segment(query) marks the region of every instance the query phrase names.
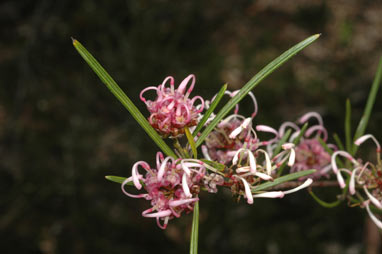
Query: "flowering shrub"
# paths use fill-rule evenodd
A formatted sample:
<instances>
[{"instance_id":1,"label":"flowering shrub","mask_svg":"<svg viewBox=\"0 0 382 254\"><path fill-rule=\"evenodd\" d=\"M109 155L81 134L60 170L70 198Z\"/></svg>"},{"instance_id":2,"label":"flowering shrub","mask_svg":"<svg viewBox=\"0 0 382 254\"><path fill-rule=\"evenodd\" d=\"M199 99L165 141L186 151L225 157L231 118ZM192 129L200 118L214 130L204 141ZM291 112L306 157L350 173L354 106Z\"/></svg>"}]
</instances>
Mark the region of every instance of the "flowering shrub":
<instances>
[{"instance_id":1,"label":"flowering shrub","mask_svg":"<svg viewBox=\"0 0 382 254\"><path fill-rule=\"evenodd\" d=\"M250 80L242 89L235 91L228 91L225 86L210 100L198 96L190 97L196 82L195 74L188 75L175 90L175 79L169 75L161 84L147 87L140 92L140 100L146 104L150 116L144 116L85 48L77 40L73 41L75 47L106 85L129 111L163 152L157 152L155 168L144 161L138 161L133 165L130 177L106 176L107 179L121 184L123 193L132 198L143 198L150 202L149 208L142 212L142 216L156 219L158 227L165 229L171 219L178 218L183 214L193 212L190 252L197 253L199 198L199 192L204 191L214 194L223 188L228 189L237 200L244 199L250 206L256 198L282 198L286 195L307 188L314 199L320 204L327 207L334 207L346 199L350 207L356 206L365 207L370 217L377 226L382 230L382 223L375 212L382 212L382 177L381 146L372 134L364 135L382 74L382 59L370 93L363 118L359 124L352 143L350 129L350 103L348 102L345 122L346 150L339 138L334 134L335 145L328 142L331 136L325 127L321 116L316 112L309 112L300 117L296 122L286 121L277 129L264 124L254 125L254 119L258 112L258 106L255 95L250 91L264 78L294 55L317 39L319 35L314 35L299 43L274 60ZM357 147L369 139L373 140L377 147L377 163L367 162L355 157ZM323 201L312 191L312 186L323 187L334 187L342 190L342 194L337 196L337 200L331 203ZM250 116L239 114L240 102L247 94L252 101L254 110ZM228 95L230 99L217 114L213 112L224 95ZM162 139L171 138L175 146L171 149ZM146 96L147 91L156 91L150 100ZM264 132L273 136L266 139L261 137ZM322 179L335 179L325 183ZM133 194L137 191L145 191L139 194Z\"/></svg>"}]
</instances>

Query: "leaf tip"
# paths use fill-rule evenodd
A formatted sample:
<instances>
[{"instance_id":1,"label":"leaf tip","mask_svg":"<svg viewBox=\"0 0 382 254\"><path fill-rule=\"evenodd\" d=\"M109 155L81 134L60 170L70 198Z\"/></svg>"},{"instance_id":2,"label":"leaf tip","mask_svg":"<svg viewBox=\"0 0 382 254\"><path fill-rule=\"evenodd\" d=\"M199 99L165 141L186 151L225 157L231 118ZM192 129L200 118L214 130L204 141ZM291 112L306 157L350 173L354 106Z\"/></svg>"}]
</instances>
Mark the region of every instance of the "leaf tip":
<instances>
[{"instance_id":1,"label":"leaf tip","mask_svg":"<svg viewBox=\"0 0 382 254\"><path fill-rule=\"evenodd\" d=\"M76 38L71 37L72 42L75 47L79 42L75 39Z\"/></svg>"}]
</instances>

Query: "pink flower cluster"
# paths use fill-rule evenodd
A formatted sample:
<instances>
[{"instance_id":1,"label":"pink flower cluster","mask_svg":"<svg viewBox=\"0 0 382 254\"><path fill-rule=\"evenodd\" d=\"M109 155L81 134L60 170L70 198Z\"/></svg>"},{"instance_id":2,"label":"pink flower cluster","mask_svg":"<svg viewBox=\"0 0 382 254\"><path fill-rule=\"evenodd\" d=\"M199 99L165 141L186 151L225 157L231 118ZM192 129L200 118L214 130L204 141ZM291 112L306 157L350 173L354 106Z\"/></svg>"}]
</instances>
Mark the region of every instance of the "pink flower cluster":
<instances>
[{"instance_id":1,"label":"pink flower cluster","mask_svg":"<svg viewBox=\"0 0 382 254\"><path fill-rule=\"evenodd\" d=\"M254 110L249 118L239 114L239 105L236 106L232 114L220 121L201 146L202 154L209 163L197 159L164 157L159 151L156 157L156 168L151 168L148 163L141 161L135 163L132 169L132 175L123 182L122 189L125 194L134 198L143 198L151 202L151 207L142 212L142 216L156 218L158 226L165 229L169 220L193 210L194 205L199 199L198 195L201 189L215 194L219 186L229 188L234 196L245 198L248 204L253 204L255 198L281 198L288 194L298 191L311 185L312 179L308 178L302 183L298 183L297 187L288 190L264 191L257 191L253 188L265 181L273 181L277 176L276 171L284 162L290 167L295 166L296 156L296 147L290 141L282 145L282 151L277 154L270 153L264 149L274 146L280 139L282 134L268 126L258 125L255 130L252 125L258 110L255 96L250 91L249 95L254 105ZM158 87L152 86L143 90L140 95L141 100L145 103L150 113L149 122L162 136L172 138L181 136L187 128L195 126L202 117L201 113L204 107L204 100L199 96L189 99L190 94L194 86L195 76L190 74L175 90L173 77L167 77ZM258 137L256 131L270 132L275 134L275 137L269 140L261 141ZM155 89L157 96L154 101L146 100L143 96L144 92ZM129 193L125 187L132 184L139 190L144 189L146 193L136 194ZM232 98L240 91L226 91L225 94ZM206 109L210 106L215 97L210 101L205 101ZM188 153L177 150L177 154L181 157ZM205 124L209 124L215 115L211 114L210 118ZM191 85L186 92L186 87L191 81ZM201 101L199 105L194 105L197 100ZM165 87L169 81L171 87ZM144 169L143 173L137 171Z\"/></svg>"},{"instance_id":2,"label":"pink flower cluster","mask_svg":"<svg viewBox=\"0 0 382 254\"><path fill-rule=\"evenodd\" d=\"M253 152L258 148L259 144L256 134L252 127L252 121L257 113L257 102L255 97L250 91L249 95L254 103L254 110L251 116L247 118L238 114L239 109L239 105L236 105L234 113L222 120L206 139L205 143L202 147L203 154L206 158L226 165L231 161L238 150L244 147ZM239 90L233 92L227 91L225 93L232 97L236 95ZM209 105L208 100L205 104Z\"/></svg>"},{"instance_id":3,"label":"pink flower cluster","mask_svg":"<svg viewBox=\"0 0 382 254\"><path fill-rule=\"evenodd\" d=\"M200 185L204 182L202 181L206 174L206 169L202 162L190 159L174 159L170 157L165 158L161 152L158 152L156 158L156 168L152 169L149 164L143 161L139 161L135 163L132 169L132 176L126 179L122 185L122 190L127 196L135 198L144 198L151 201L152 207L142 212L142 216L156 218L158 226L164 229L167 225L169 220L175 217L179 217L183 211L187 213L193 210L194 203L199 200L197 196L200 190ZM126 184L133 182L134 186L139 190L143 187L147 193L139 194L131 194L125 190ZM146 172L142 174L138 171L140 166ZM163 225L159 222L163 219Z\"/></svg>"},{"instance_id":4,"label":"pink flower cluster","mask_svg":"<svg viewBox=\"0 0 382 254\"><path fill-rule=\"evenodd\" d=\"M380 144L374 136L370 134L367 134L357 139L354 143L358 146L369 139L373 140L376 145L377 161L376 165L370 162L362 163L361 159L356 159L347 152L343 151L338 151L333 154L331 160L332 168L334 173L337 177L338 182L341 188L345 188L346 184L342 173L350 175L349 188L349 193L352 197L357 194L357 197L364 196L361 200L360 206L366 207L366 209L370 217L377 226L382 230L382 221L375 216L370 209L371 204L378 210L382 211L382 172L381 149ZM339 167L337 159L338 156L342 156L351 163L352 167L348 168Z\"/></svg>"},{"instance_id":5,"label":"pink flower cluster","mask_svg":"<svg viewBox=\"0 0 382 254\"><path fill-rule=\"evenodd\" d=\"M185 127L191 127L197 125L199 113L203 112L204 105L204 101L201 96L196 96L191 99L189 97L194 87L195 81L195 77L192 73L182 81L176 90L174 86L174 78L170 76L164 79L164 81L158 86L150 86L141 91L140 98L146 105L151 115L148 119L151 125L164 137L177 137L183 135ZM142 95L148 90L155 90L157 96L154 101L148 100ZM191 81L190 88L186 89L187 85ZM202 104L194 105L197 100ZM170 87L165 86L169 81Z\"/></svg>"},{"instance_id":6,"label":"pink flower cluster","mask_svg":"<svg viewBox=\"0 0 382 254\"><path fill-rule=\"evenodd\" d=\"M327 142L328 135L325 127L324 127L322 118L317 112L308 112L298 119L298 124L305 124L311 119L315 119L318 123L306 129L304 135L300 137L299 141L296 145L295 150L296 155L295 162L290 169L290 173L312 169L316 169L316 172L310 175L311 178L318 179L324 176L329 177L329 173L331 169L331 157L320 142L318 138L321 138L323 142ZM277 147L278 143L285 134L289 128L292 130L291 134L289 138L289 142L293 142L300 135L301 131L300 127L296 124L292 122L285 122L280 127L278 131L268 126L260 125L255 129L268 132L275 134L275 137L267 142L267 149L270 154L273 154L274 149ZM337 148L331 144L325 144L330 148L336 150Z\"/></svg>"}]
</instances>

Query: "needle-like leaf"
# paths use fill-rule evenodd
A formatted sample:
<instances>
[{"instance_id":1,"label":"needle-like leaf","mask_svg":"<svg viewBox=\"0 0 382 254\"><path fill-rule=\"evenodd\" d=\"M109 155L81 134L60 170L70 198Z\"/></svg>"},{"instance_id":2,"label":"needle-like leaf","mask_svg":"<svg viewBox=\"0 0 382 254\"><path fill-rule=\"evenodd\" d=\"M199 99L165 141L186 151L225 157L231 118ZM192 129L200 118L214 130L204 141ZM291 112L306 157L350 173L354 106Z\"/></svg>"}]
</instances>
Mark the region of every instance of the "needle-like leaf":
<instances>
[{"instance_id":1,"label":"needle-like leaf","mask_svg":"<svg viewBox=\"0 0 382 254\"><path fill-rule=\"evenodd\" d=\"M296 179L313 173L317 171L314 169L310 169L312 170L306 170L290 174L274 179L274 181L261 184L250 189L254 192L266 189L272 187L273 187L282 183Z\"/></svg>"},{"instance_id":2,"label":"needle-like leaf","mask_svg":"<svg viewBox=\"0 0 382 254\"><path fill-rule=\"evenodd\" d=\"M198 252L198 242L199 224L199 202L196 202L194 206L193 217L193 219L191 233L190 250L190 254L197 254Z\"/></svg>"},{"instance_id":3,"label":"needle-like leaf","mask_svg":"<svg viewBox=\"0 0 382 254\"><path fill-rule=\"evenodd\" d=\"M369 94L364 112L358 125L355 134L353 141L355 141L356 140L364 134L370 117L371 113L381 81L382 77L382 58L381 56L378 66L376 74ZM352 153L350 154L354 155L356 152L358 148L353 142Z\"/></svg>"},{"instance_id":4,"label":"needle-like leaf","mask_svg":"<svg viewBox=\"0 0 382 254\"><path fill-rule=\"evenodd\" d=\"M264 79L270 74L284 63L303 49L315 41L321 34L317 34L310 37L299 43L285 52L270 63L266 66L249 81L247 83L235 96L231 98L227 104L222 108L211 123L207 126L198 139L196 143L196 147L200 146L208 135L215 127L223 117L227 115L234 106L239 102L256 86Z\"/></svg>"},{"instance_id":5,"label":"needle-like leaf","mask_svg":"<svg viewBox=\"0 0 382 254\"><path fill-rule=\"evenodd\" d=\"M200 130L201 130L203 126L206 122L222 98L226 90L227 86L227 84L225 84L220 90L213 101L212 102L210 106L203 116L203 117L200 122L199 122L192 135L195 137Z\"/></svg>"},{"instance_id":6,"label":"needle-like leaf","mask_svg":"<svg viewBox=\"0 0 382 254\"><path fill-rule=\"evenodd\" d=\"M121 89L114 80L99 63L86 49L80 42L73 38L73 44L76 49L82 57L88 64L107 87L117 98L130 113L146 132L153 140L165 154L172 157L177 158L175 154L171 149L149 123L143 115L134 104Z\"/></svg>"}]
</instances>

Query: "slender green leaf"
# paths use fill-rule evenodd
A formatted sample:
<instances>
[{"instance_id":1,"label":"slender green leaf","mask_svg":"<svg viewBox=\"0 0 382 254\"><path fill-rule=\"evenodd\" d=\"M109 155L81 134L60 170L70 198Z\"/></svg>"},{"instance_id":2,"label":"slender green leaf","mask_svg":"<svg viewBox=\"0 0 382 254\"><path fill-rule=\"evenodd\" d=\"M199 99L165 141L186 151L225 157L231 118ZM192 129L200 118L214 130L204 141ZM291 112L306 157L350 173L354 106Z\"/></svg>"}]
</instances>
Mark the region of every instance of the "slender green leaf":
<instances>
[{"instance_id":1,"label":"slender green leaf","mask_svg":"<svg viewBox=\"0 0 382 254\"><path fill-rule=\"evenodd\" d=\"M116 176L105 176L105 179L110 180L108 181L114 182L120 184L121 184L127 179L126 177ZM134 186L132 185L134 185L133 181L129 181L131 182L127 182L126 185ZM141 179L140 181L141 185L144 186L146 185L144 183Z\"/></svg>"},{"instance_id":2,"label":"slender green leaf","mask_svg":"<svg viewBox=\"0 0 382 254\"><path fill-rule=\"evenodd\" d=\"M330 154L331 155L333 154L333 150L330 148L328 146L324 140L320 137L318 137L318 139L319 143L323 146L324 150Z\"/></svg>"},{"instance_id":3,"label":"slender green leaf","mask_svg":"<svg viewBox=\"0 0 382 254\"><path fill-rule=\"evenodd\" d=\"M227 88L227 84L224 84L218 93L215 98L212 102L209 108L205 113L203 117L197 126L193 133L194 138L197 134L202 128L214 110L224 95L225 92Z\"/></svg>"},{"instance_id":4,"label":"slender green leaf","mask_svg":"<svg viewBox=\"0 0 382 254\"><path fill-rule=\"evenodd\" d=\"M197 150L195 144L194 139L188 127L185 127L185 132L187 139L192 151L193 155L193 156L196 160L197 156Z\"/></svg>"},{"instance_id":5,"label":"slender green leaf","mask_svg":"<svg viewBox=\"0 0 382 254\"><path fill-rule=\"evenodd\" d=\"M219 171L223 171L224 170L226 166L223 164L213 161L211 161L206 159L202 159L200 160L207 164L211 166Z\"/></svg>"},{"instance_id":6,"label":"slender green leaf","mask_svg":"<svg viewBox=\"0 0 382 254\"><path fill-rule=\"evenodd\" d=\"M337 133L335 133L334 132L333 137L340 151L341 150L345 150L342 142Z\"/></svg>"},{"instance_id":7,"label":"slender green leaf","mask_svg":"<svg viewBox=\"0 0 382 254\"><path fill-rule=\"evenodd\" d=\"M267 182L254 187L252 187L252 192L254 192L262 190L279 185L280 184L289 181L305 176L313 173L317 171L314 169L310 169L312 170L306 170L290 174L274 179L274 181L272 182Z\"/></svg>"},{"instance_id":8,"label":"slender green leaf","mask_svg":"<svg viewBox=\"0 0 382 254\"><path fill-rule=\"evenodd\" d=\"M192 227L191 231L190 248L190 254L197 254L198 252L198 243L199 225L199 202L196 202L194 206L193 217Z\"/></svg>"},{"instance_id":9,"label":"slender green leaf","mask_svg":"<svg viewBox=\"0 0 382 254\"><path fill-rule=\"evenodd\" d=\"M375 100L381 81L382 77L382 58L381 56L378 66L376 74L369 94L364 112L358 125L355 134L353 141L364 135L371 113ZM356 152L358 148L353 142L352 153L350 154L354 155Z\"/></svg>"},{"instance_id":10,"label":"slender green leaf","mask_svg":"<svg viewBox=\"0 0 382 254\"><path fill-rule=\"evenodd\" d=\"M310 37L299 43L285 52L270 63L266 66L249 81L247 83L235 96L231 98L227 104L221 109L214 119L205 129L197 141L196 144L197 147L201 145L204 140L208 135L215 127L219 122L222 119L226 116L235 105L239 102L256 86L264 79L270 74L284 63L303 49L315 41L321 35L317 34Z\"/></svg>"},{"instance_id":11,"label":"slender green leaf","mask_svg":"<svg viewBox=\"0 0 382 254\"><path fill-rule=\"evenodd\" d=\"M339 199L335 200L337 201L331 202L326 202L322 200L315 194L314 194L312 190L309 190L309 194L313 197L314 200L322 206L328 208L333 208L337 206L341 203L341 200Z\"/></svg>"},{"instance_id":12,"label":"slender green leaf","mask_svg":"<svg viewBox=\"0 0 382 254\"><path fill-rule=\"evenodd\" d=\"M114 176L105 176L105 177L107 180L121 184L127 179L126 177ZM129 182L125 185L133 185L133 184L132 180L131 182Z\"/></svg>"},{"instance_id":13,"label":"slender green leaf","mask_svg":"<svg viewBox=\"0 0 382 254\"><path fill-rule=\"evenodd\" d=\"M308 123L305 123L301 129L297 137L293 140L293 144L296 145L298 144L305 133L307 129L308 125ZM282 175L283 171L287 164L287 161L285 161L279 168L277 174L278 178L279 177Z\"/></svg>"},{"instance_id":14,"label":"slender green leaf","mask_svg":"<svg viewBox=\"0 0 382 254\"><path fill-rule=\"evenodd\" d=\"M308 123L305 123L301 129L299 135L293 140L293 144L296 145L298 144L305 133L307 129L308 125Z\"/></svg>"},{"instance_id":15,"label":"slender green leaf","mask_svg":"<svg viewBox=\"0 0 382 254\"><path fill-rule=\"evenodd\" d=\"M107 87L117 98L130 113L146 132L153 140L165 154L172 157L177 158L175 154L170 148L163 140L160 136L149 123L143 115L134 104L120 88L110 75L106 71L99 63L86 49L81 43L74 39L73 40L73 44L76 49L82 57L88 64Z\"/></svg>"},{"instance_id":16,"label":"slender green leaf","mask_svg":"<svg viewBox=\"0 0 382 254\"><path fill-rule=\"evenodd\" d=\"M346 150L349 152L351 152L352 145L351 142L351 104L349 99L347 99L346 101L346 105L345 122L345 136Z\"/></svg>"},{"instance_id":17,"label":"slender green leaf","mask_svg":"<svg viewBox=\"0 0 382 254\"><path fill-rule=\"evenodd\" d=\"M277 146L273 152L273 156L277 155L281 150L282 146L288 139L291 134L292 129L288 129L286 133L284 135L280 140Z\"/></svg>"}]
</instances>

